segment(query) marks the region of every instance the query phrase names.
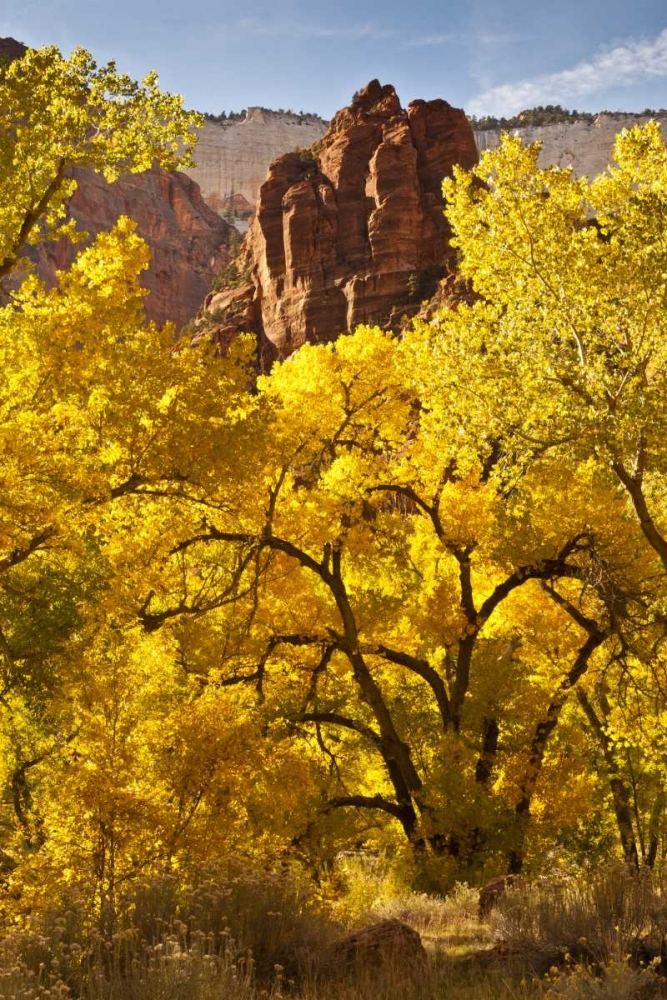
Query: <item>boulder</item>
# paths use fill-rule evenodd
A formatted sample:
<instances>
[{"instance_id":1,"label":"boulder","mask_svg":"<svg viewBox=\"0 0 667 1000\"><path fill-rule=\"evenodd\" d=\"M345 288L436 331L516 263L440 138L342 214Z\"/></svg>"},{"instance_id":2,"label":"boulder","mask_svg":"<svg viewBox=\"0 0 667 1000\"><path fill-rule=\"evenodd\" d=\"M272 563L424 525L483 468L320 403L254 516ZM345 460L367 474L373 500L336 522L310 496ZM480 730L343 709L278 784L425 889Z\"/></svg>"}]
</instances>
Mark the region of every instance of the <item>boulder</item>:
<instances>
[{"instance_id":1,"label":"boulder","mask_svg":"<svg viewBox=\"0 0 667 1000\"><path fill-rule=\"evenodd\" d=\"M325 964L325 975L334 976L357 975L361 972L370 974L381 973L391 973L398 970L414 974L425 970L428 963L428 957L418 933L407 925L395 919L389 919L372 925L337 942L331 951Z\"/></svg>"}]
</instances>

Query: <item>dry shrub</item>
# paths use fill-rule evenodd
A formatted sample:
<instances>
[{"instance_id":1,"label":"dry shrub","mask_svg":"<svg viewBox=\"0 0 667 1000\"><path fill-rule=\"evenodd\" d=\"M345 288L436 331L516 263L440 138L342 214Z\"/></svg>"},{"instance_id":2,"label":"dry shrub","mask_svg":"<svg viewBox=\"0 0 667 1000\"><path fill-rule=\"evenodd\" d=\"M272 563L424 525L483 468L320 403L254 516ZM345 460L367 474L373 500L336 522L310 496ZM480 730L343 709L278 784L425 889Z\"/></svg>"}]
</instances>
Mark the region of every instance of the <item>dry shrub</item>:
<instances>
[{"instance_id":1,"label":"dry shrub","mask_svg":"<svg viewBox=\"0 0 667 1000\"><path fill-rule=\"evenodd\" d=\"M556 957L568 955L601 965L622 960L627 954L638 960L649 960L662 952L667 926L667 912L660 889L649 874L634 874L626 866L609 865L579 876L557 876L520 887L508 889L500 898L491 919L494 935L512 948L531 950Z\"/></svg>"},{"instance_id":2,"label":"dry shrub","mask_svg":"<svg viewBox=\"0 0 667 1000\"><path fill-rule=\"evenodd\" d=\"M283 979L303 975L339 934L338 928L327 918L306 883L290 873L253 872L239 866L223 873L203 873L185 886L169 875L137 884L119 899L111 928L107 917L104 934L86 916L85 908L71 900L32 920L28 928L8 934L0 951L0 996L30 999L58 996L57 990L91 1000L208 1000L211 996L243 1000L254 995L254 982L267 992L278 996Z\"/></svg>"},{"instance_id":3,"label":"dry shrub","mask_svg":"<svg viewBox=\"0 0 667 1000\"><path fill-rule=\"evenodd\" d=\"M335 866L336 900L332 907L340 920L349 926L358 926L384 919L397 919L420 931L435 933L446 927L476 919L478 904L478 891L461 882L456 882L446 896L438 893L414 891L411 886L423 882L423 873L412 857L399 856L394 858L362 851L349 851L338 854Z\"/></svg>"},{"instance_id":4,"label":"dry shrub","mask_svg":"<svg viewBox=\"0 0 667 1000\"><path fill-rule=\"evenodd\" d=\"M612 962L598 972L581 965L567 971L554 974L551 979L551 984L545 993L546 1000L639 1000L643 997L653 996L656 992L656 978L651 968L634 968L627 962Z\"/></svg>"},{"instance_id":5,"label":"dry shrub","mask_svg":"<svg viewBox=\"0 0 667 1000\"><path fill-rule=\"evenodd\" d=\"M396 918L421 932L436 934L477 921L479 891L464 883L456 883L451 892L444 897L405 890L396 896L375 906L372 912L382 919Z\"/></svg>"},{"instance_id":6,"label":"dry shrub","mask_svg":"<svg viewBox=\"0 0 667 1000\"><path fill-rule=\"evenodd\" d=\"M342 928L334 922L315 897L311 885L301 876L291 871L269 872L251 872L239 866L222 878L218 877L199 883L185 897L184 908L197 925L208 930L223 930L226 926L241 947L252 952L258 975L262 980L272 977L276 965L281 966L287 977L301 976L316 963L317 956L329 948L342 933Z\"/></svg>"},{"instance_id":7,"label":"dry shrub","mask_svg":"<svg viewBox=\"0 0 667 1000\"><path fill-rule=\"evenodd\" d=\"M79 997L83 1000L213 1000L222 996L232 1000L251 1000L254 996L252 967L246 956L238 953L230 940L216 942L212 935L177 933L165 933L158 944L150 945L141 941L135 933L125 931L108 941L89 943L88 950L76 945L61 945L41 936L20 932L7 937L0 948L0 998L15 1000L64 1000L68 997ZM31 967L35 946L51 956L48 963L40 962L37 968Z\"/></svg>"},{"instance_id":8,"label":"dry shrub","mask_svg":"<svg viewBox=\"0 0 667 1000\"><path fill-rule=\"evenodd\" d=\"M402 888L397 882L391 861L385 856L365 851L343 851L336 857L334 869L335 899L332 905L335 916L348 926L355 926L372 921L382 905L399 895Z\"/></svg>"},{"instance_id":9,"label":"dry shrub","mask_svg":"<svg viewBox=\"0 0 667 1000\"><path fill-rule=\"evenodd\" d=\"M192 931L196 930L216 937L230 935L240 950L251 952L257 977L263 981L273 979L277 965L290 977L297 976L310 967L316 955L331 945L341 932L319 903L306 879L292 871L254 871L240 863L229 863L224 872L200 872L187 887L181 889L175 879L154 880L135 888L122 906L131 924L147 941L152 941L166 928L178 920Z\"/></svg>"},{"instance_id":10,"label":"dry shrub","mask_svg":"<svg viewBox=\"0 0 667 1000\"><path fill-rule=\"evenodd\" d=\"M463 961L444 955L433 955L427 968L414 975L399 962L379 973L369 969L344 982L319 982L309 985L298 992L298 1000L541 1000L543 995L542 984L502 968L490 971L486 964L473 961Z\"/></svg>"}]
</instances>

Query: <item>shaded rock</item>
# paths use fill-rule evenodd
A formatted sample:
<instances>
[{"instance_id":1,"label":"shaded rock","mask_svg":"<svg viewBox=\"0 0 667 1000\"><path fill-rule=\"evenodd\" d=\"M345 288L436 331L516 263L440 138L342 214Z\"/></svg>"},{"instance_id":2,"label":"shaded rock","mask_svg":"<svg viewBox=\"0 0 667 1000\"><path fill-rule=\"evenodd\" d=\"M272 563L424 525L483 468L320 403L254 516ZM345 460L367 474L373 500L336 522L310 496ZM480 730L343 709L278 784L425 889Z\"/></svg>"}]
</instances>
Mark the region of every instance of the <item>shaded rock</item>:
<instances>
[{"instance_id":1,"label":"shaded rock","mask_svg":"<svg viewBox=\"0 0 667 1000\"><path fill-rule=\"evenodd\" d=\"M10 37L0 38L0 61L10 62L16 59L22 58L26 51L26 46L22 43Z\"/></svg>"},{"instance_id":2,"label":"shaded rock","mask_svg":"<svg viewBox=\"0 0 667 1000\"><path fill-rule=\"evenodd\" d=\"M101 175L77 168L72 172L79 186L68 204L68 215L76 220L78 227L92 236L113 226L119 216L125 215L137 221L137 232L147 243L151 252L151 267L142 277L142 284L150 291L144 302L147 316L161 325L169 319L179 328L195 316L213 281L214 275L229 262L229 244L234 229L204 203L197 184L181 172L168 172L158 168L139 174L125 174L112 184L108 184ZM54 283L56 271L68 268L77 250L66 240L40 246L35 255L40 276L50 283Z\"/></svg>"},{"instance_id":3,"label":"shaded rock","mask_svg":"<svg viewBox=\"0 0 667 1000\"><path fill-rule=\"evenodd\" d=\"M391 919L374 924L339 941L333 946L324 964L323 972L325 976L336 977L348 974L392 972L396 971L416 973L425 970L428 963L428 957L418 933L407 925L395 919Z\"/></svg>"}]
</instances>

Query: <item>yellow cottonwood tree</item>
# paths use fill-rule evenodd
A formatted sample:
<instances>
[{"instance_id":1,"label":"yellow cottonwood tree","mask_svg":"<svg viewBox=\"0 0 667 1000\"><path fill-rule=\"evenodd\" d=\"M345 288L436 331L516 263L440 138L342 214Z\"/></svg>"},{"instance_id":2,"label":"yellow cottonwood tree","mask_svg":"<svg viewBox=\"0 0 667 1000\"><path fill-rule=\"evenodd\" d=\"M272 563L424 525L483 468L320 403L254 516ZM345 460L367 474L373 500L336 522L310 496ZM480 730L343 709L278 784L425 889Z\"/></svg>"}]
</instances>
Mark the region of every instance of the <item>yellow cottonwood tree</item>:
<instances>
[{"instance_id":1,"label":"yellow cottonwood tree","mask_svg":"<svg viewBox=\"0 0 667 1000\"><path fill-rule=\"evenodd\" d=\"M294 357L252 385L252 347L243 337L220 358L211 346L174 346L171 331L144 324L137 274L147 264L131 222L99 236L49 291L32 277L0 312L0 359L7 377L0 403L0 740L7 791L4 846L25 908L45 903L44 885L79 891L111 931L118 893L137 876L242 849L268 856L284 847L304 853L317 863L351 838L381 845L403 843L441 879L521 867L593 812L609 785L625 857L633 860L625 825L619 748L629 742L636 762L640 732L649 730L660 753L664 718L659 672L654 669L664 637L663 271L664 149L653 127L619 140L618 169L590 183L563 171L538 172L535 153L510 140L481 163L477 178L462 173L446 189L463 268L479 301L440 313L400 338L367 326L333 344L303 347ZM92 138L127 110L127 145L113 132L109 162L131 167L134 127L146 99L159 145L169 109L126 84L105 83L111 106L97 119L92 83L71 100L65 119L91 118L88 128L72 135L70 161L96 166ZM3 252L9 274L26 239L57 225L64 187L54 190L51 214L41 202L29 202L31 184L17 168L18 214L7 206ZM656 769L646 771L630 833L652 824L653 806L662 801ZM608 700L609 677L632 677L643 686L632 713ZM4 70L2 87L17 87L24 69ZM37 189L49 190L49 159ZM80 55L67 70L80 80Z\"/></svg>"},{"instance_id":2,"label":"yellow cottonwood tree","mask_svg":"<svg viewBox=\"0 0 667 1000\"><path fill-rule=\"evenodd\" d=\"M140 84L117 72L114 62L99 68L89 53L79 47L66 59L54 46L27 51L24 57L0 67L0 176L3 180L3 199L0 205L0 281L13 271L24 246L54 235L72 235L72 223L63 224L65 199L73 193L77 183L67 175L73 166L87 167L103 174L108 181L115 180L123 171L142 172L156 162L170 169L189 161L200 116L183 111L182 98L161 92L154 72Z\"/></svg>"},{"instance_id":3,"label":"yellow cottonwood tree","mask_svg":"<svg viewBox=\"0 0 667 1000\"><path fill-rule=\"evenodd\" d=\"M183 522L161 569L139 610L146 628L169 625L179 643L184 670L206 685L252 684L275 730L298 734L326 760L330 772L322 787L321 813L353 809L389 818L420 854L433 853L443 868L503 863L503 851L520 868L529 809L540 794L549 740L563 717L570 691L593 664L603 664L615 649L613 592L642 577L642 536L633 522L622 522L622 501L585 461L570 460L571 483L551 464L521 472L508 493L483 439L472 447L450 435L441 395L427 386L433 359L425 355L420 333L398 342L379 330L364 328L332 345L305 348L258 383L254 437L244 416L246 467L234 495L225 483L206 497L207 511L193 534ZM205 579L226 565L229 581L216 606L190 598L192 576ZM311 826L297 838L316 836Z\"/></svg>"},{"instance_id":4,"label":"yellow cottonwood tree","mask_svg":"<svg viewBox=\"0 0 667 1000\"><path fill-rule=\"evenodd\" d=\"M129 219L120 219L112 232L100 234L50 290L32 276L20 283L20 252L27 243L53 236L72 185L65 175L72 164L100 169L111 179L122 170L142 170L156 159L169 167L187 157L197 117L183 113L181 99L161 94L152 75L141 86L116 73L113 64L101 69L80 49L67 61L54 48L33 52L0 71L0 163L3 197L0 207L0 272L11 280L12 293L0 311L0 353L3 375L0 403L0 771L5 791L1 820L2 866L13 870L11 899L21 887L25 907L66 883L81 888L107 922L117 885L180 849L197 777L170 777L165 765L166 733L185 729L190 695L161 636L150 645L137 626L135 594L150 581L151 548L163 525L146 514L144 532L119 501L139 484L157 492L168 510L170 489L184 500L184 479L212 476L212 456L249 382L242 349L226 362L200 351L174 351L173 328L159 329L145 321L139 275L148 263L148 251ZM204 781L232 754L209 751Z\"/></svg>"},{"instance_id":5,"label":"yellow cottonwood tree","mask_svg":"<svg viewBox=\"0 0 667 1000\"><path fill-rule=\"evenodd\" d=\"M213 611L215 643L192 644L178 588L151 591L146 622L175 622L188 670L206 677L217 641L216 684L253 683L270 711L288 721L329 760L332 776L322 810L361 809L391 817L417 849L478 866L505 855L512 871L522 867L532 814L557 833L558 817L549 818L541 805L562 728L583 723L573 691L586 678L603 677L613 664L647 663L663 633L664 291L665 150L655 125L619 138L615 168L591 183L560 169L537 170L537 152L510 138L470 176L460 171L446 188L464 276L470 280L479 300L416 325L400 342L366 328L330 347L306 348L260 383L257 404L267 427L238 504L226 502L174 548L180 565L220 564L232 549L243 584L231 604Z\"/></svg>"},{"instance_id":6,"label":"yellow cottonwood tree","mask_svg":"<svg viewBox=\"0 0 667 1000\"><path fill-rule=\"evenodd\" d=\"M667 293L667 253L665 241L667 185L667 153L657 122L620 133L614 149L615 165L595 179L574 178L570 169L537 169L538 147L523 147L519 139L506 136L498 152L484 157L472 175L458 171L445 185L449 217L455 227L462 276L470 280L481 301L460 311L440 343L441 389L457 397L469 434L483 433L511 442L518 460L528 462L546 452L573 450L596 458L601 468L608 468L625 491L644 534L663 566L667 566L661 486L665 471L663 400L666 374L665 308ZM450 356L458 358L459 368L449 379ZM465 357L467 386L463 384L459 363Z\"/></svg>"}]
</instances>

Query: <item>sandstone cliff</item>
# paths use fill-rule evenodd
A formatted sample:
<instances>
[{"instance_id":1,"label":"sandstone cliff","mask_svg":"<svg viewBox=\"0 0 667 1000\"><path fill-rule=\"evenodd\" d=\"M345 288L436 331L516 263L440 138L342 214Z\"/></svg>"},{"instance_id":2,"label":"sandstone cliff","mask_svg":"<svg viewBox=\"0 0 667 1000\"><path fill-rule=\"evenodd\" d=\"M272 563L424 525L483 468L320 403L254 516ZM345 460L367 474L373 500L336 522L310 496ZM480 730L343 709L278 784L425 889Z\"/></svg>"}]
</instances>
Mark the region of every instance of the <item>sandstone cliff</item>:
<instances>
[{"instance_id":1,"label":"sandstone cliff","mask_svg":"<svg viewBox=\"0 0 667 1000\"><path fill-rule=\"evenodd\" d=\"M652 116L644 115L614 114L603 112L591 119L550 125L518 127L511 130L513 134L521 136L525 143L542 142L542 148L538 162L541 167L552 165L573 167L575 175L594 176L603 171L610 163L616 134L626 128L649 121L651 117L656 117L661 122L663 134L667 134L667 116L661 115ZM476 143L480 152L497 147L500 141L501 129L487 129L474 131Z\"/></svg>"},{"instance_id":2,"label":"sandstone cliff","mask_svg":"<svg viewBox=\"0 0 667 1000\"><path fill-rule=\"evenodd\" d=\"M137 221L137 230L151 250L151 266L141 280L149 292L145 301L146 316L161 324L171 319L179 329L194 316L211 287L214 275L229 262L229 246L233 228L206 205L195 182L180 172L168 172L156 168L141 174L126 174L110 185L99 175L87 170L76 170L72 173L79 185L68 206L68 214L76 220L78 227L92 235L111 228L121 214ZM63 240L40 248L37 260L39 274L48 282L55 282L55 271L70 266L75 251L71 244Z\"/></svg>"},{"instance_id":3,"label":"sandstone cliff","mask_svg":"<svg viewBox=\"0 0 667 1000\"><path fill-rule=\"evenodd\" d=\"M374 81L357 95L350 107L338 112L322 140L308 154L289 153L275 160L263 185L238 271L245 270L251 280L244 286L238 281L207 298L206 313L215 323L214 334L224 343L240 329L253 329L260 337L265 365L274 357L284 358L304 343L328 341L364 322L398 326L403 315L416 310L420 301L432 293L451 259L441 193L442 178L458 163L470 168L478 159L472 132L464 113L441 100L413 102L403 111L393 87Z\"/></svg>"},{"instance_id":4,"label":"sandstone cliff","mask_svg":"<svg viewBox=\"0 0 667 1000\"><path fill-rule=\"evenodd\" d=\"M254 212L259 188L265 179L270 164L283 153L310 146L323 137L328 124L317 116L278 112L252 107L247 109L244 119L223 122L207 121L200 133L195 156L197 167L187 168L186 173L198 183L207 204L221 214L245 221Z\"/></svg>"}]
</instances>

